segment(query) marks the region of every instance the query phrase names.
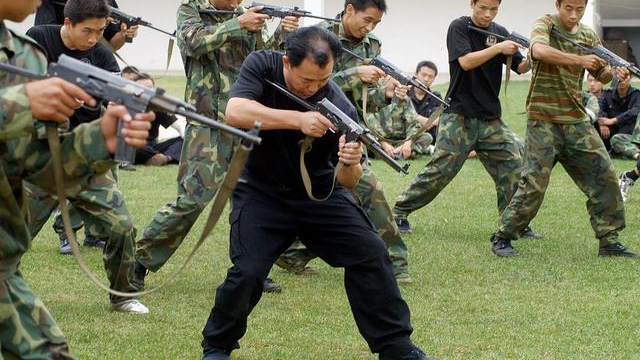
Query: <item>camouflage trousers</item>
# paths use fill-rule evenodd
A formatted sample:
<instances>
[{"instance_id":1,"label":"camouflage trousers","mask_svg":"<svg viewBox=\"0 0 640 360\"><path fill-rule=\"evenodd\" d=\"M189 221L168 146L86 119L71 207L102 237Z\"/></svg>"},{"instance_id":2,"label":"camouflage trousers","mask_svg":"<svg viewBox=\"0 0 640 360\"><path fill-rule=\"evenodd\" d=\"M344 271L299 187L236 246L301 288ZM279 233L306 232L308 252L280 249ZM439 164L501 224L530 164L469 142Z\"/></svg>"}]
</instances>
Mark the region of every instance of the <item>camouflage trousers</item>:
<instances>
[{"instance_id":1,"label":"camouflage trousers","mask_svg":"<svg viewBox=\"0 0 640 360\"><path fill-rule=\"evenodd\" d=\"M554 165L559 161L573 181L587 197L587 210L597 238L606 241L616 241L619 231L625 227L624 209L617 177L611 160L595 128L588 122L564 125L532 120L528 120L526 146L526 165L519 182L517 191L501 216L497 235L510 239L516 239L519 233L537 213L542 203Z\"/></svg>"},{"instance_id":2,"label":"camouflage trousers","mask_svg":"<svg viewBox=\"0 0 640 360\"><path fill-rule=\"evenodd\" d=\"M412 152L416 154L417 155L425 155L429 154L427 149L432 143L433 142L433 138L431 134L427 132L426 132L413 141L412 148Z\"/></svg>"},{"instance_id":3,"label":"camouflage trousers","mask_svg":"<svg viewBox=\"0 0 640 360\"><path fill-rule=\"evenodd\" d=\"M635 140L636 136L628 134L616 134L611 138L610 142L613 153L618 155L623 156L629 159L634 159L634 157L640 153L640 143Z\"/></svg>"},{"instance_id":4,"label":"camouflage trousers","mask_svg":"<svg viewBox=\"0 0 640 360\"><path fill-rule=\"evenodd\" d=\"M74 197L67 198L71 204L85 222L87 231L96 234L103 234L106 241L106 245L103 251L103 262L111 288L123 292L133 292L137 290L131 283L134 268L135 230L131 217L125 204L123 195L117 185L112 170L102 174L98 174L91 179L87 188ZM30 184L24 183L27 191L29 214L29 229L34 239L44 224L58 205L57 200L42 190ZM110 301L115 304L127 299L110 295Z\"/></svg>"},{"instance_id":5,"label":"camouflage trousers","mask_svg":"<svg viewBox=\"0 0 640 360\"><path fill-rule=\"evenodd\" d=\"M14 274L0 280L0 359L12 360L23 359L47 359L54 360L73 359L69 352L66 340L59 327L42 302L31 290L26 284L18 270Z\"/></svg>"},{"instance_id":6,"label":"camouflage trousers","mask_svg":"<svg viewBox=\"0 0 640 360\"><path fill-rule=\"evenodd\" d=\"M378 233L384 241L389 252L394 268L396 274L408 272L408 251L406 245L402 239L392 216L390 207L385 197L383 189L376 176L369 166L365 166L363 175L355 189L350 192L365 211L371 220ZM316 255L309 250L297 239L291 246L280 258L288 263L293 264L298 268L304 268L308 262L317 257Z\"/></svg>"},{"instance_id":7,"label":"camouflage trousers","mask_svg":"<svg viewBox=\"0 0 640 360\"><path fill-rule=\"evenodd\" d=\"M136 259L148 269L155 271L159 270L178 248L196 221L199 215L213 198L222 182L232 158L234 147L234 137L209 127L187 123L179 166L179 170L177 182L178 192L176 201L166 205L159 209L150 223L145 229L141 238L137 243Z\"/></svg>"},{"instance_id":8,"label":"camouflage trousers","mask_svg":"<svg viewBox=\"0 0 640 360\"><path fill-rule=\"evenodd\" d=\"M497 203L499 214L505 208L515 191L522 168L523 160L521 146L517 137L500 119L489 120L474 118L466 118L458 114L446 113L441 116L436 144L436 149L431 160L396 200L393 210L394 218L405 218L411 213L429 204L450 182L460 170L464 164L470 152L474 149L478 154L478 158L495 183L497 195Z\"/></svg>"}]
</instances>

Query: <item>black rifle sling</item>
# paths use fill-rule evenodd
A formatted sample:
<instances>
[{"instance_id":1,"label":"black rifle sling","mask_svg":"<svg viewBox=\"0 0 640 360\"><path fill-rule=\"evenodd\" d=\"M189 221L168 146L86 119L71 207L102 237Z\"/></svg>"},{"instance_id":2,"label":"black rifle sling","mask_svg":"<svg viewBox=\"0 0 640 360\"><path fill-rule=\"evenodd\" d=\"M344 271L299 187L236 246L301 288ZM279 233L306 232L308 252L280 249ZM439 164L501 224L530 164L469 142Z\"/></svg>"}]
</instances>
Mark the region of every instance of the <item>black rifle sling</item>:
<instances>
[{"instance_id":1,"label":"black rifle sling","mask_svg":"<svg viewBox=\"0 0 640 360\"><path fill-rule=\"evenodd\" d=\"M87 266L82 257L72 229L70 217L68 211L65 191L61 153L60 141L56 124L48 124L46 128L49 145L51 153L59 207L63 220L65 232L72 249L73 254L79 266L89 279L102 289L113 295L121 297L138 297L155 292L172 282L184 271L213 229L217 223L239 179L253 145L241 144L236 151L230 164L226 175L214 199L213 204L203 231L198 241L181 267L157 287L143 291L127 293L111 289L100 281ZM258 130L254 128L256 134Z\"/></svg>"}]
</instances>

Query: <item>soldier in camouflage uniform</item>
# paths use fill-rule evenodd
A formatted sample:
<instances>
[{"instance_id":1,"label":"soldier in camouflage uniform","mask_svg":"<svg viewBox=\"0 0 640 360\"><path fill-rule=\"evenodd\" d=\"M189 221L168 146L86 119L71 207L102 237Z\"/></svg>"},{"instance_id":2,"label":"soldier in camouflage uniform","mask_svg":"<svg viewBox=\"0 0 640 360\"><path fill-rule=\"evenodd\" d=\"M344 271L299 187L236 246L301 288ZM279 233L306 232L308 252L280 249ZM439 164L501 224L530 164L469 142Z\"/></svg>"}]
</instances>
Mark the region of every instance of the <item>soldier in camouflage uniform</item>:
<instances>
[{"instance_id":1,"label":"soldier in camouflage uniform","mask_svg":"<svg viewBox=\"0 0 640 360\"><path fill-rule=\"evenodd\" d=\"M177 25L178 44L184 61L187 78L185 98L187 102L194 104L199 113L225 123L225 113L229 90L236 79L244 59L255 50L263 48L280 48L283 43L283 31L290 32L296 29L298 22L296 17L286 17L274 35L268 40L264 21L269 17L255 12L257 8L247 9L239 6L240 0L183 0L178 10ZM200 214L216 193L228 168L234 149L233 137L209 127L187 122L178 175L178 195L176 201L159 209L137 244L136 259L136 280L143 287L146 270L158 271L183 241ZM201 13L201 10L234 10L243 12L241 16Z\"/></svg>"},{"instance_id":2,"label":"soldier in camouflage uniform","mask_svg":"<svg viewBox=\"0 0 640 360\"><path fill-rule=\"evenodd\" d=\"M379 114L375 114L368 115L367 127L380 137L380 141L383 148L390 156L403 159L409 159L414 158L418 155L424 155L428 154L428 147L432 144L433 138L429 132L425 132L420 135L417 135L421 127L421 121L428 121L417 113L411 100L404 91L399 89L394 102L386 107ZM401 112L399 115L393 114L394 111Z\"/></svg>"},{"instance_id":3,"label":"soldier in camouflage uniform","mask_svg":"<svg viewBox=\"0 0 640 360\"><path fill-rule=\"evenodd\" d=\"M583 99L582 103L589 117L592 124L597 120L598 115L600 111L599 101L597 97L593 94L588 91L583 91Z\"/></svg>"},{"instance_id":4,"label":"soldier in camouflage uniform","mask_svg":"<svg viewBox=\"0 0 640 360\"><path fill-rule=\"evenodd\" d=\"M79 88L56 78L21 85L26 79L0 71L0 145L3 149L0 159L0 234L0 300L0 359L72 359L64 335L42 302L27 286L18 268L22 256L30 246L31 238L26 221L26 201L23 190L23 179L35 184L54 194L53 173L47 141L36 137L36 133L45 126L42 122L35 122L34 118L50 119L57 122L62 122L73 113L78 98L90 104L95 104L94 100ZM115 150L115 138L116 122L119 117L128 118L126 109L118 106L111 109L101 121L83 125L63 140L62 155L65 160L64 173L67 195L77 194L95 174L108 170L112 163L109 153ZM20 22L37 7L39 0L0 0L0 62L13 64L41 74L45 73L47 62L36 43L29 39L9 31L4 24L4 20ZM136 131L127 134L133 145L140 147L145 144L150 123L137 121L127 125ZM153 116L140 114L136 119L149 121Z\"/></svg>"},{"instance_id":5,"label":"soldier in camouflage uniform","mask_svg":"<svg viewBox=\"0 0 640 360\"><path fill-rule=\"evenodd\" d=\"M614 153L619 154L624 157L629 159L636 160L640 157L640 115L636 119L634 128L632 134L617 134L612 137L611 141L612 149Z\"/></svg>"},{"instance_id":6,"label":"soldier in camouflage uniform","mask_svg":"<svg viewBox=\"0 0 640 360\"><path fill-rule=\"evenodd\" d=\"M103 261L111 289L123 292L134 292L137 288L132 284L132 280L135 261L134 256L136 234L132 219L125 204L123 195L117 184L112 169L91 178L86 190L69 197L69 202L87 222L86 233L98 233L105 236L106 242L103 252ZM96 42L101 36L101 32L92 28L102 24L106 26L109 7L105 0L68 0L66 8L69 16L78 22L72 25L82 29L89 26ZM29 224L31 236L36 237L43 224L57 207L57 202L51 195L27 181L25 185L29 193L28 204L31 218ZM120 297L110 294L109 299L114 310L132 313L148 313L148 309L139 300ZM96 64L111 70L119 69L112 54L98 43L89 50L94 54L108 54L110 61L95 62ZM85 121L92 112L84 111L82 115L75 113L71 123ZM61 55L52 51L56 48L52 45L44 45L44 49L49 49L48 55L54 58ZM71 39L79 42L78 36L74 35ZM94 111L98 117L100 111ZM108 62L111 67L105 67Z\"/></svg>"},{"instance_id":7,"label":"soldier in camouflage uniform","mask_svg":"<svg viewBox=\"0 0 640 360\"><path fill-rule=\"evenodd\" d=\"M450 89L451 105L440 118L435 151L431 160L397 199L393 212L399 227L403 231L412 232L407 217L411 213L428 204L444 189L461 169L471 151L475 150L485 168L496 184L498 212L502 212L515 190L522 167L522 153L516 136L501 119L501 105L498 97L501 85L503 64L507 64L507 57L512 55L512 70L521 73L529 71L529 63L518 51L518 45L510 41L496 42L495 37L489 37L469 30L469 26L479 26L491 32L507 36L509 31L493 21L500 5L499 0L473 0L472 5L472 15L460 17L452 22L448 30L447 45L449 53L451 81ZM540 237L527 228L527 236ZM491 18L485 17L486 9L490 9Z\"/></svg>"},{"instance_id":8,"label":"soldier in camouflage uniform","mask_svg":"<svg viewBox=\"0 0 640 360\"><path fill-rule=\"evenodd\" d=\"M379 234L387 245L395 269L397 280L404 282L411 282L408 270L408 251L392 218L391 210L385 197L383 189L368 163L365 163L363 176L352 193L371 219ZM345 10L341 15L342 21L337 24L326 21L317 25L336 32L343 47L365 58L372 58L380 55L381 41L371 32L381 20L386 8L385 0L345 0ZM335 65L332 80L338 84L355 106L361 119L363 118L362 102L363 98L363 87L367 88L367 119L374 121L369 114L380 116L389 103L388 99L393 96L396 86L378 87L376 82L385 76L384 72L374 66L364 66L360 60L343 51ZM297 242L275 262L279 266L299 273L305 271L306 264L316 256ZM403 108L393 105L399 109L392 108L386 110L402 112ZM393 85L399 85L394 80Z\"/></svg>"},{"instance_id":9,"label":"soldier in camouflage uniform","mask_svg":"<svg viewBox=\"0 0 640 360\"><path fill-rule=\"evenodd\" d=\"M535 216L541 205L555 164L560 162L574 182L588 198L587 207L595 234L600 243L599 256L637 256L618 241L618 234L625 226L624 208L612 162L595 128L590 122L583 106L580 85L583 81L585 68L597 79L605 83L610 81L614 72L605 61L594 55L578 55L581 51L568 42L552 34L552 28L577 42L592 46L600 45L600 40L595 32L580 22L588 0L558 0L558 14L543 16L536 21L532 30L530 56L535 60L533 64L534 71L527 101L528 118L526 144L526 166L516 192L501 216L498 230L492 237L492 251L498 256L509 257L517 254L511 244L511 240L517 238L519 231ZM629 76L628 69L618 69L617 74L622 80ZM574 15L577 11L578 20Z\"/></svg>"}]
</instances>

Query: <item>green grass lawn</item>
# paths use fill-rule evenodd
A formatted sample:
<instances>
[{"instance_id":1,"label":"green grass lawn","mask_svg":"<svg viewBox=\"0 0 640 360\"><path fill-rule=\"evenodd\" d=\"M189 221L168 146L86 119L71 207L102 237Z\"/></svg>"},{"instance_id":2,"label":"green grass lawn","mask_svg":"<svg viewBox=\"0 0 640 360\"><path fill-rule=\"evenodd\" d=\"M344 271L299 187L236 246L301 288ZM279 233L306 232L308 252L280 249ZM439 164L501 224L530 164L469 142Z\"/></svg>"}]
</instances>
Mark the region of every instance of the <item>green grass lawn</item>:
<instances>
[{"instance_id":1,"label":"green grass lawn","mask_svg":"<svg viewBox=\"0 0 640 360\"><path fill-rule=\"evenodd\" d=\"M412 311L413 340L434 357L441 359L640 359L640 295L639 260L597 258L597 245L586 211L585 198L560 166L555 169L543 207L531 226L546 237L540 241L524 240L514 242L520 256L512 259L499 259L491 253L489 239L497 224L496 196L492 181L478 160L469 160L458 176L434 202L410 216L415 233L404 237L410 251L410 271L414 281L400 288ZM213 304L216 287L223 281L228 265L228 224L223 220L182 277L163 291L143 298L152 312L144 317L109 312L107 296L86 279L72 258L57 255L58 239L48 224L35 240L21 267L28 284L41 296L67 336L73 353L81 359L199 359L202 328ZM242 348L231 355L233 360L374 360L353 321L342 285L342 272L316 260L312 264L321 268L318 276L299 277L275 268L270 275L285 287L281 294L265 295L251 316L248 332L241 342ZM122 172L120 185L138 229L142 231L159 207L174 199L177 166L163 168L140 168L135 172ZM527 82L515 82L510 85L504 108L506 122L519 135L524 136L526 120L523 114ZM410 175L402 177L379 161L373 163L391 203L429 159L423 158L413 162ZM180 266L202 230L204 221L202 217L172 260L159 272L148 277L148 286L157 285ZM627 228L622 234L622 240L633 249L640 251L639 222L640 189L627 202ZM99 251L84 249L83 253L96 274L105 279ZM176 97L183 89L178 79L164 78L159 81ZM633 162L615 160L616 172L632 168Z\"/></svg>"}]
</instances>

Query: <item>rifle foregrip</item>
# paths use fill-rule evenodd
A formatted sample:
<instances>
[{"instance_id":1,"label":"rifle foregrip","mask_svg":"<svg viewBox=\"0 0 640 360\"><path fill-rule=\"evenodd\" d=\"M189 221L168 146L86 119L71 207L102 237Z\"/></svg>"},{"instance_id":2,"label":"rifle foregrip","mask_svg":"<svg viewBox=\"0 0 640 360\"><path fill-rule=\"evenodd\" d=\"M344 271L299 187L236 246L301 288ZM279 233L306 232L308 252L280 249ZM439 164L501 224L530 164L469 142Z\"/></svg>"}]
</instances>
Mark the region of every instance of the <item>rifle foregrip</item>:
<instances>
[{"instance_id":1,"label":"rifle foregrip","mask_svg":"<svg viewBox=\"0 0 640 360\"><path fill-rule=\"evenodd\" d=\"M114 157L115 161L124 165L130 165L134 164L135 160L135 148L134 148L126 143L124 135L121 133L124 128L124 121L120 120L119 119L117 127L117 142L115 155Z\"/></svg>"}]
</instances>

